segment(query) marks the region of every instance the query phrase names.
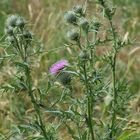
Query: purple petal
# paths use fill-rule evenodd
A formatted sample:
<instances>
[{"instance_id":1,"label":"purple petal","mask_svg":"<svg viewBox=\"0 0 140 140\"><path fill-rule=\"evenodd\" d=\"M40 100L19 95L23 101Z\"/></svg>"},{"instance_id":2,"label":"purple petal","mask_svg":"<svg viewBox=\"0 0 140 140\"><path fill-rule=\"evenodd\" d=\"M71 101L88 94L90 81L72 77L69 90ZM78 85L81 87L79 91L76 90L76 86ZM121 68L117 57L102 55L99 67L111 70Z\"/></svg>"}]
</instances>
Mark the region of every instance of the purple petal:
<instances>
[{"instance_id":1,"label":"purple petal","mask_svg":"<svg viewBox=\"0 0 140 140\"><path fill-rule=\"evenodd\" d=\"M67 60L61 60L57 62L51 66L49 72L50 70L50 73L55 75L56 74L61 70L64 68L66 68L64 67L69 65Z\"/></svg>"}]
</instances>

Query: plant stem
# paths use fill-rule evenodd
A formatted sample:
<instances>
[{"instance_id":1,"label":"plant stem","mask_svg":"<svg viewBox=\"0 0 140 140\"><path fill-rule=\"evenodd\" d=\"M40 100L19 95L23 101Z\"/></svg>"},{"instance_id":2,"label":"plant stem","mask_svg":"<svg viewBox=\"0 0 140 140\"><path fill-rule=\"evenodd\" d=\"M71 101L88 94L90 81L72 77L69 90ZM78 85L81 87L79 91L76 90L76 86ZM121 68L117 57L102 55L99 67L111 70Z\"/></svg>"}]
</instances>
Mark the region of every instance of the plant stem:
<instances>
[{"instance_id":1,"label":"plant stem","mask_svg":"<svg viewBox=\"0 0 140 140\"><path fill-rule=\"evenodd\" d=\"M92 140L95 140L93 131L92 118L92 112L91 99L91 94L90 96L88 95L87 94L88 98L87 106L88 112L88 120L89 132L90 130ZM85 81L86 91L88 94L90 90L88 84L87 74L86 69L86 65L84 61L84 66L83 66Z\"/></svg>"},{"instance_id":2,"label":"plant stem","mask_svg":"<svg viewBox=\"0 0 140 140\"><path fill-rule=\"evenodd\" d=\"M17 39L15 35L13 35L13 36L15 40L16 45L16 49L19 53L23 61L24 57L23 54L21 50L21 48Z\"/></svg>"},{"instance_id":3,"label":"plant stem","mask_svg":"<svg viewBox=\"0 0 140 140\"><path fill-rule=\"evenodd\" d=\"M28 92L31 99L31 101L33 105L39 120L39 124L45 139L48 140L48 139L47 135L46 130L41 117L41 113L39 109L38 104L37 104L32 92L31 79L30 70L29 67L25 74L27 79L28 88Z\"/></svg>"},{"instance_id":4,"label":"plant stem","mask_svg":"<svg viewBox=\"0 0 140 140\"><path fill-rule=\"evenodd\" d=\"M90 48L90 56L91 66L93 63L93 50L95 46L97 36L97 32L95 32L94 37L93 44L94 44L93 48Z\"/></svg>"},{"instance_id":5,"label":"plant stem","mask_svg":"<svg viewBox=\"0 0 140 140\"><path fill-rule=\"evenodd\" d=\"M114 131L114 129L116 117L116 111L117 97L116 86L115 88L116 84L116 71L115 73L116 69L116 54L114 54L113 59L112 72L113 86L113 97L114 95L113 100L113 105L112 103L113 111L111 124L111 128L110 137L112 140L113 136L114 134L115 136Z\"/></svg>"},{"instance_id":6,"label":"plant stem","mask_svg":"<svg viewBox=\"0 0 140 140\"><path fill-rule=\"evenodd\" d=\"M111 127L110 138L112 140L112 139L115 135L114 126L115 128L116 114L116 110L117 98L116 83L116 56L117 52L116 49L117 45L116 38L115 29L114 31L113 25L111 20L109 20L113 36L113 39L114 43L113 44L114 52L112 60L112 72L113 86L113 104L112 102L113 111L111 123Z\"/></svg>"},{"instance_id":7,"label":"plant stem","mask_svg":"<svg viewBox=\"0 0 140 140\"><path fill-rule=\"evenodd\" d=\"M48 140L47 133L45 127L45 125L43 123L40 110L38 105L33 94L32 87L32 83L30 71L30 67L28 65L26 72L25 70L26 82L28 89L28 93L31 99L31 101L34 107L36 113L39 120L39 125L41 130L43 134L45 139ZM24 58L27 56L23 57L25 55L21 55L22 59L23 62L26 63L27 63L27 59ZM25 49L25 54L27 54L27 49Z\"/></svg>"},{"instance_id":8,"label":"plant stem","mask_svg":"<svg viewBox=\"0 0 140 140\"><path fill-rule=\"evenodd\" d=\"M80 37L77 41L77 45L79 46L80 50L82 50L82 47L80 41Z\"/></svg>"}]
</instances>

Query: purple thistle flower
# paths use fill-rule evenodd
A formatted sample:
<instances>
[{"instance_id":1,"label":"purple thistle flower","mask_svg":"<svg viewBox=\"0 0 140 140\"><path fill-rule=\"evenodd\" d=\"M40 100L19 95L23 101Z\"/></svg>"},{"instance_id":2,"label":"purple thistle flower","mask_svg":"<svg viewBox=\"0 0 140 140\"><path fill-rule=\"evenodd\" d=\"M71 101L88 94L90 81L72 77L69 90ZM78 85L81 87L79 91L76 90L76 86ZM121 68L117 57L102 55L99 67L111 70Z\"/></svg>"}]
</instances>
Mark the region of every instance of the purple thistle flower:
<instances>
[{"instance_id":1,"label":"purple thistle flower","mask_svg":"<svg viewBox=\"0 0 140 140\"><path fill-rule=\"evenodd\" d=\"M64 67L69 65L67 60L61 60L57 62L52 65L49 70L51 74L55 75L56 74L59 72L61 71L59 70L63 70L61 69L66 68Z\"/></svg>"}]
</instances>

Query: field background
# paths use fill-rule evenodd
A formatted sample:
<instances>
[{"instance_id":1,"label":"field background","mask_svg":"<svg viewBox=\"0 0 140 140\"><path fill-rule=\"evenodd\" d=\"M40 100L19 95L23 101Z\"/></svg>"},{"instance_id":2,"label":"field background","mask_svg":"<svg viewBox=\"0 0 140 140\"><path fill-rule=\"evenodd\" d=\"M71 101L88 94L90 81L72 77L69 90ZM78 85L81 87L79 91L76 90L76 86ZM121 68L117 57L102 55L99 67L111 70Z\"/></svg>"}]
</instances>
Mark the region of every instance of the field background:
<instances>
[{"instance_id":1,"label":"field background","mask_svg":"<svg viewBox=\"0 0 140 140\"><path fill-rule=\"evenodd\" d=\"M39 59L35 60L35 69L33 74L34 80L34 85L38 86L42 78L47 80L47 75L48 69L52 63L60 59L65 58L69 60L73 60L72 55L73 51L69 48L65 48L64 44L66 41L65 34L68 28L65 23L63 16L65 12L76 4L83 4L85 0L0 0L0 35L1 43L4 33L5 21L8 15L13 14L17 14L25 17L30 24L29 28L31 29L33 33L36 37L42 44L47 52L42 55ZM132 110L131 111L130 121L134 120L140 122L140 68L140 0L112 0L117 9L114 19L114 23L116 24L116 28L118 29L120 34L125 37L129 37L135 43L132 45L130 45L126 48L122 50L118 58L120 65L118 72L120 75L125 74L131 82L132 86L132 90L134 94L135 98L128 104L128 110ZM9 93L5 94L0 93L0 133L6 135L10 135L9 129L15 129L16 126L14 126L15 122L18 123L26 120L26 117L22 118L24 113L28 116L28 114L31 110L29 99L25 95L21 95L21 96ZM12 77L14 70L8 64L8 62L3 63L5 64L0 65L0 85L8 82L10 77ZM89 0L87 17L92 17L96 16L98 12L97 9L98 9L93 0ZM140 133L140 123L139 126L132 126L132 130L136 131ZM50 101L58 95L58 93L52 93L50 96ZM2 45L0 45L0 56L4 49ZM77 87L77 92L80 91ZM51 121L54 119L52 117Z\"/></svg>"}]
</instances>

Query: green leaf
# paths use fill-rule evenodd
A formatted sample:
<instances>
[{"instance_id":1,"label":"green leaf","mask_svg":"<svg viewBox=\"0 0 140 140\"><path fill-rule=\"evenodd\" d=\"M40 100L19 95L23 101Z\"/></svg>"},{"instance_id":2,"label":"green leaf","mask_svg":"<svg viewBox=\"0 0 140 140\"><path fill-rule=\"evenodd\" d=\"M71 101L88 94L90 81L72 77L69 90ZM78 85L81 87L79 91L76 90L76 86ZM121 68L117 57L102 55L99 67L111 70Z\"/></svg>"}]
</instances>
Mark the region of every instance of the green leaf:
<instances>
[{"instance_id":1,"label":"green leaf","mask_svg":"<svg viewBox=\"0 0 140 140\"><path fill-rule=\"evenodd\" d=\"M24 69L24 70L28 70L29 68L28 64L26 63L15 62L15 64L16 66Z\"/></svg>"},{"instance_id":2,"label":"green leaf","mask_svg":"<svg viewBox=\"0 0 140 140\"><path fill-rule=\"evenodd\" d=\"M4 85L0 87L0 89L5 91L5 92L9 90L14 90L15 88L15 87L9 84L5 85Z\"/></svg>"}]
</instances>

